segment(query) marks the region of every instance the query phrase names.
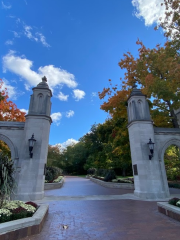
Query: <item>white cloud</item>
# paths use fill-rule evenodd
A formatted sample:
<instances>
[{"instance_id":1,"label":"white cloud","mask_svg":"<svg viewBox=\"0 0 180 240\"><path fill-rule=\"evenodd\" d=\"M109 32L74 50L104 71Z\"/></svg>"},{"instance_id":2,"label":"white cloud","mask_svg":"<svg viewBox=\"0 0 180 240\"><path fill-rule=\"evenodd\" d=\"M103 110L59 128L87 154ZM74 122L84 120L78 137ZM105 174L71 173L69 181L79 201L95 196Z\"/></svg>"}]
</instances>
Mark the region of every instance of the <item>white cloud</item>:
<instances>
[{"instance_id":1,"label":"white cloud","mask_svg":"<svg viewBox=\"0 0 180 240\"><path fill-rule=\"evenodd\" d=\"M19 33L15 31L11 31L14 35L14 37L19 38L20 38L20 33Z\"/></svg>"},{"instance_id":2,"label":"white cloud","mask_svg":"<svg viewBox=\"0 0 180 240\"><path fill-rule=\"evenodd\" d=\"M41 42L45 47L50 47L50 45L46 42L46 38L45 37L42 33L38 32L34 32L33 27L29 26L24 23L23 25L24 31L24 35L28 38L37 42Z\"/></svg>"},{"instance_id":3,"label":"white cloud","mask_svg":"<svg viewBox=\"0 0 180 240\"><path fill-rule=\"evenodd\" d=\"M31 69L33 65L33 61L29 60L22 56L16 56L15 52L13 51L9 51L9 53L4 56L3 59L3 68L5 73L7 70L12 72L18 75L24 79L26 80L25 86L27 90L28 89L32 86L36 86L41 80L41 79L45 74L46 78L47 76L48 84L53 91L56 87L61 87L65 85L70 88L73 88L77 86L74 75L70 73L63 69L55 67L52 65L48 65L43 67L41 66L36 72Z\"/></svg>"},{"instance_id":4,"label":"white cloud","mask_svg":"<svg viewBox=\"0 0 180 240\"><path fill-rule=\"evenodd\" d=\"M92 94L92 97L97 97L97 93L96 92L92 92L91 96Z\"/></svg>"},{"instance_id":5,"label":"white cloud","mask_svg":"<svg viewBox=\"0 0 180 240\"><path fill-rule=\"evenodd\" d=\"M69 96L70 95L65 95L61 92L60 91L57 97L59 100L63 101L67 101Z\"/></svg>"},{"instance_id":6,"label":"white cloud","mask_svg":"<svg viewBox=\"0 0 180 240\"><path fill-rule=\"evenodd\" d=\"M85 94L86 93L82 90L77 89L73 90L74 96L73 96L76 100L77 101L78 101L83 98L84 98Z\"/></svg>"},{"instance_id":7,"label":"white cloud","mask_svg":"<svg viewBox=\"0 0 180 240\"><path fill-rule=\"evenodd\" d=\"M70 111L66 112L66 117L69 118L73 116L74 115L74 111L72 110L68 110Z\"/></svg>"},{"instance_id":8,"label":"white cloud","mask_svg":"<svg viewBox=\"0 0 180 240\"><path fill-rule=\"evenodd\" d=\"M26 112L24 113L28 114L28 110L26 109L20 109L21 112Z\"/></svg>"},{"instance_id":9,"label":"white cloud","mask_svg":"<svg viewBox=\"0 0 180 240\"><path fill-rule=\"evenodd\" d=\"M2 84L1 90L5 90L5 88L8 94L9 98L14 99L18 98L17 97L17 95L16 88L10 85L8 81L8 79L7 81L4 77L2 80L3 80L3 86Z\"/></svg>"},{"instance_id":10,"label":"white cloud","mask_svg":"<svg viewBox=\"0 0 180 240\"><path fill-rule=\"evenodd\" d=\"M32 27L27 25L24 25L24 33L27 38L34 40L37 42L38 40L38 38L34 36L33 35L31 31L32 31Z\"/></svg>"},{"instance_id":11,"label":"white cloud","mask_svg":"<svg viewBox=\"0 0 180 240\"><path fill-rule=\"evenodd\" d=\"M5 43L5 45L13 45L13 41L11 40L7 40Z\"/></svg>"},{"instance_id":12,"label":"white cloud","mask_svg":"<svg viewBox=\"0 0 180 240\"><path fill-rule=\"evenodd\" d=\"M60 123L60 119L62 118L62 114L59 112L51 114L51 117L54 123L58 126Z\"/></svg>"},{"instance_id":13,"label":"white cloud","mask_svg":"<svg viewBox=\"0 0 180 240\"><path fill-rule=\"evenodd\" d=\"M46 41L46 40L45 36L41 33L39 33L39 32L35 34L38 36L39 36L39 41L46 47L50 47L50 46Z\"/></svg>"},{"instance_id":14,"label":"white cloud","mask_svg":"<svg viewBox=\"0 0 180 240\"><path fill-rule=\"evenodd\" d=\"M143 18L145 21L145 25L148 26L152 25L154 23L159 23L159 18L160 18L164 19L165 15L165 5L161 6L161 3L163 3L163 0L132 0L132 4L136 9L137 10L135 13L136 17L141 18Z\"/></svg>"},{"instance_id":15,"label":"white cloud","mask_svg":"<svg viewBox=\"0 0 180 240\"><path fill-rule=\"evenodd\" d=\"M9 4L5 5L3 1L2 2L2 8L8 10L6 9L10 9L12 6Z\"/></svg>"},{"instance_id":16,"label":"white cloud","mask_svg":"<svg viewBox=\"0 0 180 240\"><path fill-rule=\"evenodd\" d=\"M55 144L54 146L57 146L62 153L65 149L66 151L66 149L68 146L72 146L78 143L79 141L76 140L72 138L70 139L69 139L66 141L62 143Z\"/></svg>"}]
</instances>

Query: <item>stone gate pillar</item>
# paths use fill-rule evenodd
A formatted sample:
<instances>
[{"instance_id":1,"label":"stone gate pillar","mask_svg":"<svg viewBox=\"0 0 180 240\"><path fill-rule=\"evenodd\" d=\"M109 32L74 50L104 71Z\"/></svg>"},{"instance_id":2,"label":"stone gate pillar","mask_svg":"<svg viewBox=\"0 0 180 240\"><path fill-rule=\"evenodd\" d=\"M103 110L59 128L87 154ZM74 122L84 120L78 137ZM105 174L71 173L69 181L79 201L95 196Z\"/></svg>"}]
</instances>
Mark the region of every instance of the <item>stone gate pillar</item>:
<instances>
[{"instance_id":1,"label":"stone gate pillar","mask_svg":"<svg viewBox=\"0 0 180 240\"><path fill-rule=\"evenodd\" d=\"M128 100L128 126L130 145L132 162L134 179L135 189L134 194L140 198L151 199L159 199L169 197L169 191L167 187L165 190L163 183L161 173L161 167L158 158L156 147L156 142L154 148L154 154L153 158L149 161L149 155L150 153L148 145L149 140L151 137L152 142L155 142L154 130L152 121L150 115L148 103L146 100L145 94L144 96L141 91L134 86Z\"/></svg>"},{"instance_id":2,"label":"stone gate pillar","mask_svg":"<svg viewBox=\"0 0 180 240\"><path fill-rule=\"evenodd\" d=\"M32 200L38 200L43 198L44 194L44 169L47 159L50 126L52 121L50 116L51 110L51 101L52 93L48 86L46 77L44 77L40 83L35 87L33 89L33 93L31 96L28 114L25 116L26 118L22 140L21 148L19 154L19 166L18 166L20 170L18 174L17 181L17 187L15 193L15 199L27 201ZM28 141L32 136L33 133L36 140L33 150L33 156L34 157L30 158L29 151L29 143Z\"/></svg>"}]
</instances>

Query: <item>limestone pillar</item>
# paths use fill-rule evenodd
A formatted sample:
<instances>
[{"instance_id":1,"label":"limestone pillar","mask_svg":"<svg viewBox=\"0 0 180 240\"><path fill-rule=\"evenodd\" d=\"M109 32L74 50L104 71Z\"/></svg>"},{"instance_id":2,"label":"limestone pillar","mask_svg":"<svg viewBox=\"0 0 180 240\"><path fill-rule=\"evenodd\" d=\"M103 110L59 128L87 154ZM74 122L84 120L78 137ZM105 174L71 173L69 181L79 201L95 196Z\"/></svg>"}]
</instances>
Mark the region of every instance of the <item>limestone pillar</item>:
<instances>
[{"instance_id":1,"label":"limestone pillar","mask_svg":"<svg viewBox=\"0 0 180 240\"><path fill-rule=\"evenodd\" d=\"M52 93L48 86L46 77L44 77L40 83L35 87L33 89L33 93L31 97L28 114L26 115L26 119L23 138L22 145L19 155L19 162L20 170L18 178L18 185L15 194L15 199L24 200L22 201L38 200L44 198L44 178L45 180L44 172L44 168L47 160L50 126L52 121L50 116L51 110L51 101ZM33 157L31 158L29 154L29 140L33 134L36 141L33 150Z\"/></svg>"},{"instance_id":2,"label":"limestone pillar","mask_svg":"<svg viewBox=\"0 0 180 240\"><path fill-rule=\"evenodd\" d=\"M139 89L134 86L132 91L128 100L128 126L130 144L132 164L133 168L134 179L135 189L134 194L140 198L151 199L159 199L169 197L169 191L167 186L164 186L164 182L161 175L161 168L156 149L156 143L155 141L153 124L150 116L149 107L145 97ZM149 156L150 152L148 144L150 138L154 143L154 154L151 160L149 160Z\"/></svg>"}]
</instances>

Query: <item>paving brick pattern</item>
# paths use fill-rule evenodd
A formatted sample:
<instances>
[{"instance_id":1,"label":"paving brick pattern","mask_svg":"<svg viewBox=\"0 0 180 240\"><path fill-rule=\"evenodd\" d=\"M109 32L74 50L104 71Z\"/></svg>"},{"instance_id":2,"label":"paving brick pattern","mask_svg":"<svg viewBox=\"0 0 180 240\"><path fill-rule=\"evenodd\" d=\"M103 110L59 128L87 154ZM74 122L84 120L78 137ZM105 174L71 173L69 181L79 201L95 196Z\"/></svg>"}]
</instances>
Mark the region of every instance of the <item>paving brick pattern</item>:
<instances>
[{"instance_id":1,"label":"paving brick pattern","mask_svg":"<svg viewBox=\"0 0 180 240\"><path fill-rule=\"evenodd\" d=\"M175 220L173 220L158 212L157 206L156 202L150 202L131 200L112 200L108 201L96 200L86 200L76 201L70 200L72 201L51 201L49 207L49 213L44 225L42 232L40 234L25 238L22 240L101 240L160 240L158 239L167 240L180 240L180 223ZM105 188L87 180L84 180L80 178L68 178L65 185L61 189L48 191L46 193L47 195L66 196L63 194L68 194L69 196L78 195L97 195L110 194L114 195L117 194L132 193L131 189L127 191L118 189L109 189ZM68 225L68 229L63 229L63 225Z\"/></svg>"}]
</instances>

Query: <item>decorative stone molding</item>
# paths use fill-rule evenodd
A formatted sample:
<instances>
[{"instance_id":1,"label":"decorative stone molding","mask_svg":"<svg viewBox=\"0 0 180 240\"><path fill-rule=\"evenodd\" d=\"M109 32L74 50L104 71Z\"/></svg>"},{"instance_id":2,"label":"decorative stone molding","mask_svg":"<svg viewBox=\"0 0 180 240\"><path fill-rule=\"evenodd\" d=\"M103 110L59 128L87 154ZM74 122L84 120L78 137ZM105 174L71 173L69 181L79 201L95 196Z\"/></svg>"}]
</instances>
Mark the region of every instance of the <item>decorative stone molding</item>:
<instances>
[{"instance_id":1,"label":"decorative stone molding","mask_svg":"<svg viewBox=\"0 0 180 240\"><path fill-rule=\"evenodd\" d=\"M0 121L0 129L11 129L24 130L25 122L18 122L4 121Z\"/></svg>"},{"instance_id":2,"label":"decorative stone molding","mask_svg":"<svg viewBox=\"0 0 180 240\"><path fill-rule=\"evenodd\" d=\"M160 146L159 145L158 157L160 160L163 159L164 154L167 148L171 145L175 145L179 147L180 149L180 140L175 138L174 139L172 135L172 139L168 140L165 142ZM180 137L180 133L179 131L179 135Z\"/></svg>"},{"instance_id":3,"label":"decorative stone molding","mask_svg":"<svg viewBox=\"0 0 180 240\"><path fill-rule=\"evenodd\" d=\"M10 139L6 136L2 134L0 134L0 140L4 141L8 146L10 148L11 152L11 158L14 160L18 160L19 159L18 152L17 148Z\"/></svg>"}]
</instances>

